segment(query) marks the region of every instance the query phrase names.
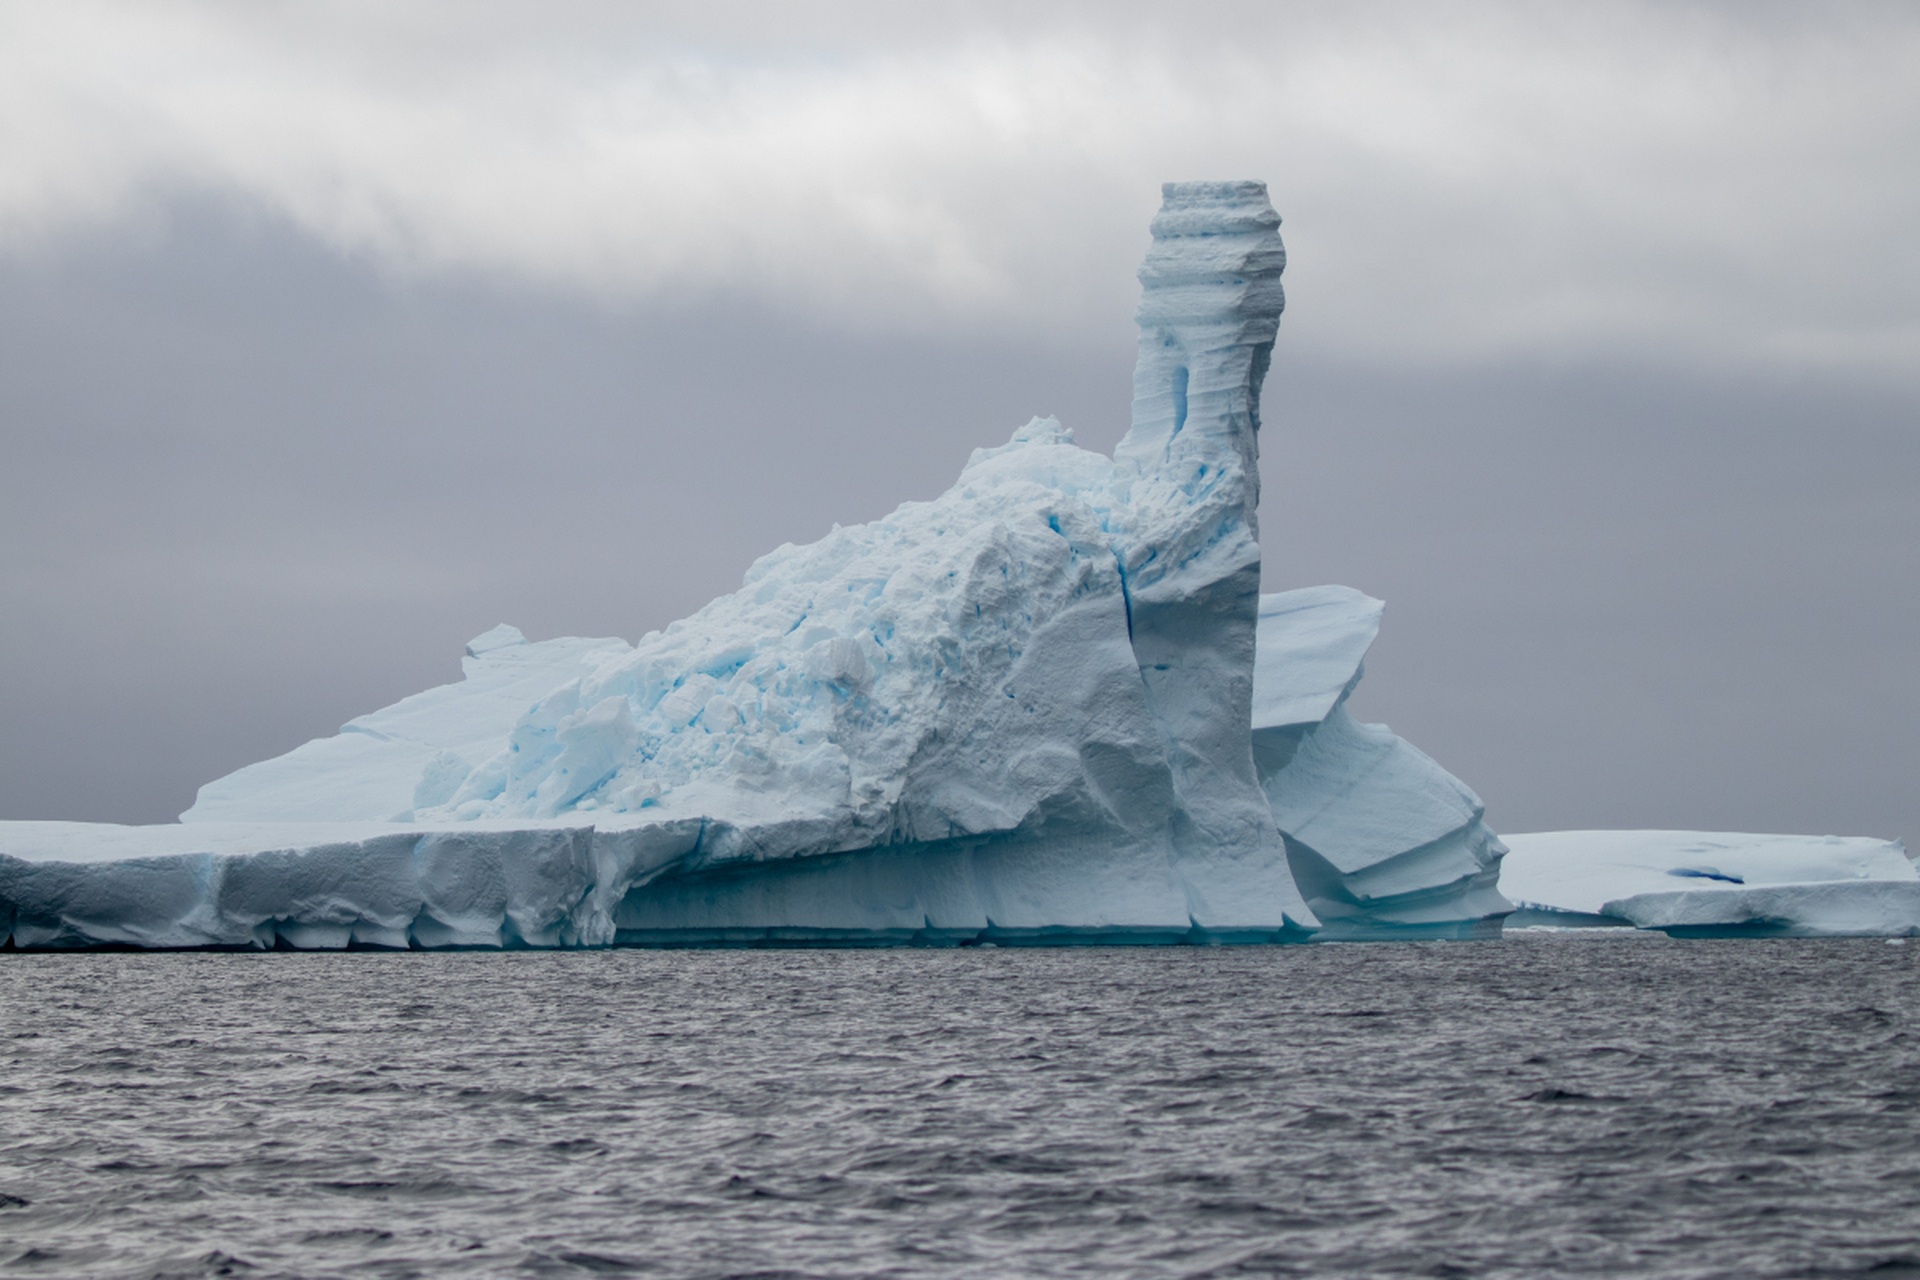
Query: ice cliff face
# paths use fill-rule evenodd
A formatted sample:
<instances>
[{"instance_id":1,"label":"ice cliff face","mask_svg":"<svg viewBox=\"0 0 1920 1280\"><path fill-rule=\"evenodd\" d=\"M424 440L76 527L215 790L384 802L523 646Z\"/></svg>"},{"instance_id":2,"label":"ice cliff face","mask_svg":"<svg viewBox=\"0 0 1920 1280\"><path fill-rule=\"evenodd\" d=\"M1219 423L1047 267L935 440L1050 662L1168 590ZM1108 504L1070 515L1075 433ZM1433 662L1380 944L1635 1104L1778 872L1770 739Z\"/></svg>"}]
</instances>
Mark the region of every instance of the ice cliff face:
<instances>
[{"instance_id":1,"label":"ice cliff face","mask_svg":"<svg viewBox=\"0 0 1920 1280\"><path fill-rule=\"evenodd\" d=\"M1193 919L1251 928L1305 919L1255 776L1247 736L1260 564L1257 537L1259 395L1284 303L1279 222L1260 183L1169 183L1144 267L1133 425L1111 461L1083 450L1051 419L1030 424L1004 448L979 453L944 497L805 548L784 548L750 569L745 587L544 702L451 802L454 813L547 817L587 804L739 816L742 835L707 852L710 859L783 857L998 833L1101 830L1163 841Z\"/></svg>"}]
</instances>

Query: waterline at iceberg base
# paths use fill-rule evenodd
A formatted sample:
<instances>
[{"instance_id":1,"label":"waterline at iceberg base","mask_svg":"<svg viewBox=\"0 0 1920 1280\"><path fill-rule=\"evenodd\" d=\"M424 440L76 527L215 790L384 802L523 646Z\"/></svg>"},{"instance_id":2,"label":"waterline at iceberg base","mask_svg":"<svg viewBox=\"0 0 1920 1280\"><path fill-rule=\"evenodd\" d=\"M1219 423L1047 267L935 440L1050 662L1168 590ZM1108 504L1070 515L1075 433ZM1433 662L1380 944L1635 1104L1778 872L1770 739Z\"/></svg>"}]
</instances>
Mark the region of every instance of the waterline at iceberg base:
<instances>
[{"instance_id":1,"label":"waterline at iceberg base","mask_svg":"<svg viewBox=\"0 0 1920 1280\"><path fill-rule=\"evenodd\" d=\"M738 591L639 641L566 639L534 643L503 625L469 643L462 679L349 722L340 733L207 784L179 824L134 828L67 823L0 823L0 942L9 947L590 947L616 945L904 945L1275 942L1496 936L1513 905L1501 891L1502 845L1472 790L1383 726L1360 725L1347 711L1382 605L1343 586L1261 596L1258 533L1260 395L1282 311L1285 254L1263 183L1168 183L1143 268L1132 426L1111 458L1080 448L1057 420L1036 418L1000 447L978 449L946 494L756 561ZM1663 929L1693 908L1666 901L1621 909Z\"/></svg>"}]
</instances>

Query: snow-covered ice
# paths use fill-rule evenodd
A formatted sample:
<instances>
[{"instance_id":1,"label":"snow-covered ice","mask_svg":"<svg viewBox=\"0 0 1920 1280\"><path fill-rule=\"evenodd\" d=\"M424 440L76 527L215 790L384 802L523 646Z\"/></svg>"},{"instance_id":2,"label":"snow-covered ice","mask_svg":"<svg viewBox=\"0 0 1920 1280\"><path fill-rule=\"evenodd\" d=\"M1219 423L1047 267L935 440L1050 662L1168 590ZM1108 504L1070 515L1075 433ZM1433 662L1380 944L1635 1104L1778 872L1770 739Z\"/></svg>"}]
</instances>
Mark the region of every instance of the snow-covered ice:
<instances>
[{"instance_id":1,"label":"snow-covered ice","mask_svg":"<svg viewBox=\"0 0 1920 1280\"><path fill-rule=\"evenodd\" d=\"M471 772L473 763L496 754L528 706L562 685L591 673L606 660L631 651L625 641L566 638L530 645L516 628L502 625L469 642L462 661L464 680L415 694L387 708L350 720L336 736L311 741L289 753L244 768L202 787L194 805L180 816L183 823L393 821L410 819L413 808L443 805Z\"/></svg>"},{"instance_id":2,"label":"snow-covered ice","mask_svg":"<svg viewBox=\"0 0 1920 1280\"><path fill-rule=\"evenodd\" d=\"M1672 831L1567 831L1509 835L1501 888L1520 906L1511 923L1574 926L1639 926L1687 936L1876 936L1920 933L1920 877L1901 842L1870 838Z\"/></svg>"},{"instance_id":3,"label":"snow-covered ice","mask_svg":"<svg viewBox=\"0 0 1920 1280\"><path fill-rule=\"evenodd\" d=\"M1678 937L1880 937L1920 935L1920 883L1909 879L1813 882L1644 894L1606 903L1606 913L1644 929L1656 929Z\"/></svg>"}]
</instances>

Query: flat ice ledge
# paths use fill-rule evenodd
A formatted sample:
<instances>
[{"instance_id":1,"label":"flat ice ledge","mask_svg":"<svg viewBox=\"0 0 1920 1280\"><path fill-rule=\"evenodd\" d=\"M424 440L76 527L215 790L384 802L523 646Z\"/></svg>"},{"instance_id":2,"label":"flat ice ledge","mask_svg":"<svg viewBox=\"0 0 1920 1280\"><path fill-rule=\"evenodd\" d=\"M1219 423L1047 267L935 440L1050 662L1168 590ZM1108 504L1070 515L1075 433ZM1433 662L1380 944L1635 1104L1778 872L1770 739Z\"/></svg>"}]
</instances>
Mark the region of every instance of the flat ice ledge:
<instances>
[{"instance_id":1,"label":"flat ice ledge","mask_svg":"<svg viewBox=\"0 0 1920 1280\"><path fill-rule=\"evenodd\" d=\"M438 827L370 821L346 822L234 822L220 821L136 826L56 821L0 821L0 855L31 863L53 862L87 864L194 855L232 856L277 849L296 849L357 842L396 832L422 833L453 828L453 823ZM505 831L529 827L526 822L460 824L461 829ZM582 819L544 824L553 827L591 825Z\"/></svg>"}]
</instances>

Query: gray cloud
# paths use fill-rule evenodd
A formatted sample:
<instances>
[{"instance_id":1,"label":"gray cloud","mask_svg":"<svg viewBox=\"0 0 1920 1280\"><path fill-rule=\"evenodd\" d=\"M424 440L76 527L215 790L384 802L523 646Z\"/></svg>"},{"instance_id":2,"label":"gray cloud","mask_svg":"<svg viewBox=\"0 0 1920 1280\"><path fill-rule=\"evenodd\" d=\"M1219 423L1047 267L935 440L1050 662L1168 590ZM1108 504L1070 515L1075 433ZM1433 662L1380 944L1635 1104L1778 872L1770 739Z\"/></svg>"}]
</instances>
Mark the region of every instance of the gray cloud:
<instances>
[{"instance_id":1,"label":"gray cloud","mask_svg":"<svg viewBox=\"0 0 1920 1280\"><path fill-rule=\"evenodd\" d=\"M718 6L675 16L623 6L118 4L19 6L0 56L0 113L17 123L1 144L0 224L19 247L183 190L239 193L325 242L403 273L473 273L629 301L691 291L742 292L858 331L997 327L1040 336L1084 329L1131 303L1127 277L1159 179L1208 173L1269 175L1298 251L1294 290L1309 315L1296 339L1334 358L1447 363L1605 347L1690 361L1900 369L1920 355L1920 263L1905 231L1920 215L1912 120L1920 108L1920 16L1908 6L1531 5L1326 5L1072 6L1033 17L1030 6Z\"/></svg>"},{"instance_id":2,"label":"gray cloud","mask_svg":"<svg viewBox=\"0 0 1920 1280\"><path fill-rule=\"evenodd\" d=\"M623 6L413 5L71 5L8 8L0 93L0 629L0 816L165 820L202 781L456 673L460 643L502 619L536 634L641 634L731 588L756 554L943 489L971 450L1048 411L1103 449L1126 427L1136 265L1160 179L1201 174L1265 175L1288 222L1290 307L1269 392L1265 528L1269 588L1344 580L1390 601L1359 709L1398 728L1482 790L1500 828L1642 824L1920 835L1920 681L1906 653L1920 610L1920 428L1913 140L1920 22L1906 6L1203 5L1176 23L1155 6L720 7L670 21Z\"/></svg>"}]
</instances>

